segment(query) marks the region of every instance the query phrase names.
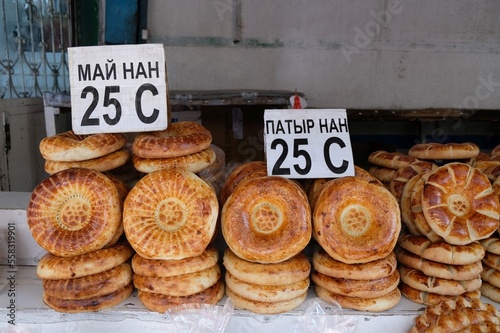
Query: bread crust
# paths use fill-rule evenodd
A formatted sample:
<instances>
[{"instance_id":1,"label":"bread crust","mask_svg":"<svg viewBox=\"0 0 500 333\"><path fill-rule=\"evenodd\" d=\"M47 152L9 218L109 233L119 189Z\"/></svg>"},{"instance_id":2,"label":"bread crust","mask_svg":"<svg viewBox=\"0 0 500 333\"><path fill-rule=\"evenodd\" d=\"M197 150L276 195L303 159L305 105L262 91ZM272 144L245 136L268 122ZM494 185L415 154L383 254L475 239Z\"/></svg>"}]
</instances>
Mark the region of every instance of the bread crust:
<instances>
[{"instance_id":1,"label":"bread crust","mask_svg":"<svg viewBox=\"0 0 500 333\"><path fill-rule=\"evenodd\" d=\"M351 297L334 293L316 284L315 289L317 296L326 302L332 304L338 304L343 308L348 309L352 309L360 311L375 312L380 312L388 310L396 306L399 302L401 298L401 294L399 289L395 288L387 294L378 297L368 298Z\"/></svg>"},{"instance_id":2,"label":"bread crust","mask_svg":"<svg viewBox=\"0 0 500 333\"><path fill-rule=\"evenodd\" d=\"M66 279L79 278L104 272L128 261L134 253L133 249L125 242L120 242L111 247L76 256L66 257L62 257L56 256L50 253L46 253L40 260L37 265L36 275L41 279Z\"/></svg>"},{"instance_id":3,"label":"bread crust","mask_svg":"<svg viewBox=\"0 0 500 333\"><path fill-rule=\"evenodd\" d=\"M50 296L62 299L73 300L85 299L95 297L107 295L127 285L132 282L132 270L129 263L123 263L109 270L100 273L79 278L68 279L50 280L46 279L42 280L43 289L46 294Z\"/></svg>"},{"instance_id":4,"label":"bread crust","mask_svg":"<svg viewBox=\"0 0 500 333\"><path fill-rule=\"evenodd\" d=\"M71 300L55 298L45 293L43 295L44 302L51 308L56 311L69 313L92 312L97 311L115 306L126 300L133 292L133 284L129 283L128 285L109 294L102 296L93 297L86 299Z\"/></svg>"},{"instance_id":5,"label":"bread crust","mask_svg":"<svg viewBox=\"0 0 500 333\"><path fill-rule=\"evenodd\" d=\"M181 306L185 304L204 304L215 305L222 299L225 293L225 287L223 282L220 280L212 286L198 293L187 296L171 296L139 290L137 294L139 299L148 310L163 313L177 306Z\"/></svg>"},{"instance_id":6,"label":"bread crust","mask_svg":"<svg viewBox=\"0 0 500 333\"><path fill-rule=\"evenodd\" d=\"M395 247L401 227L401 215L398 203L392 194L385 188L371 183L358 177L344 177L327 182L321 189L314 206L313 217L314 234L316 239L321 246L332 258L348 264L368 262L386 257Z\"/></svg>"},{"instance_id":7,"label":"bread crust","mask_svg":"<svg viewBox=\"0 0 500 333\"><path fill-rule=\"evenodd\" d=\"M250 311L254 313L263 314L278 314L290 311L294 309L300 305L304 302L307 296L307 292L294 299L285 301L275 302L262 302L250 300L243 297L237 294L226 286L226 293L229 298L231 298L236 308L245 309Z\"/></svg>"},{"instance_id":8,"label":"bread crust","mask_svg":"<svg viewBox=\"0 0 500 333\"><path fill-rule=\"evenodd\" d=\"M368 169L369 173L381 182L385 184L388 184L396 177L397 171L396 169L392 169L375 165L373 165Z\"/></svg>"},{"instance_id":9,"label":"bread crust","mask_svg":"<svg viewBox=\"0 0 500 333\"><path fill-rule=\"evenodd\" d=\"M479 299L482 293L480 290L476 290L468 292L458 295L442 295L434 293L419 290L409 286L403 282L399 283L399 287L401 294L410 300L416 303L423 304L428 306L435 305L443 301L448 300L455 300L460 297L463 297L469 300L474 299Z\"/></svg>"},{"instance_id":10,"label":"bread crust","mask_svg":"<svg viewBox=\"0 0 500 333\"><path fill-rule=\"evenodd\" d=\"M318 272L331 277L336 278L356 280L374 280L390 276L397 268L397 262L395 253L391 252L387 257L366 263L356 264L346 264L331 257L321 248L314 251L312 260L313 268Z\"/></svg>"},{"instance_id":11,"label":"bread crust","mask_svg":"<svg viewBox=\"0 0 500 333\"><path fill-rule=\"evenodd\" d=\"M40 153L44 159L52 161L67 162L89 160L104 156L120 149L126 145L127 139L123 133L105 133L85 135L77 135L71 130L48 137L41 140L39 146Z\"/></svg>"},{"instance_id":12,"label":"bread crust","mask_svg":"<svg viewBox=\"0 0 500 333\"><path fill-rule=\"evenodd\" d=\"M50 175L63 170L71 168L84 168L93 169L100 172L105 172L119 167L127 163L130 158L131 154L129 148L122 148L103 156L87 160L79 161L65 162L67 161L56 161L46 160L44 166L44 170Z\"/></svg>"},{"instance_id":13,"label":"bread crust","mask_svg":"<svg viewBox=\"0 0 500 333\"><path fill-rule=\"evenodd\" d=\"M477 156L480 152L479 148L476 144L468 142L463 143L448 143L444 144L438 143L426 143L416 144L409 149L408 155L419 159L428 160L453 160L473 158Z\"/></svg>"},{"instance_id":14,"label":"bread crust","mask_svg":"<svg viewBox=\"0 0 500 333\"><path fill-rule=\"evenodd\" d=\"M118 191L114 183L105 175L95 170L80 168L71 168L54 174L44 180L33 190L27 210L28 225L35 241L43 248L57 256L66 257L79 255L101 249L109 242L118 230L122 216L120 199Z\"/></svg>"},{"instance_id":15,"label":"bread crust","mask_svg":"<svg viewBox=\"0 0 500 333\"><path fill-rule=\"evenodd\" d=\"M177 157L196 153L205 149L209 148L212 141L212 136L209 130L196 122L186 121L169 124L168 128L162 131L146 132L137 134L133 141L132 148L133 154L142 158L166 158Z\"/></svg>"},{"instance_id":16,"label":"bread crust","mask_svg":"<svg viewBox=\"0 0 500 333\"><path fill-rule=\"evenodd\" d=\"M428 161L418 161L412 163L405 167L399 168L396 173L394 177L391 181L389 185L389 190L396 198L400 202L401 198L405 184L413 177L421 173L425 173L435 169L437 166L436 164Z\"/></svg>"},{"instance_id":17,"label":"bread crust","mask_svg":"<svg viewBox=\"0 0 500 333\"><path fill-rule=\"evenodd\" d=\"M417 159L415 158L399 152L388 152L383 150L379 150L373 152L369 154L368 159L369 162L375 165L395 170L397 170L400 168L408 166L408 165L417 161Z\"/></svg>"},{"instance_id":18,"label":"bread crust","mask_svg":"<svg viewBox=\"0 0 500 333\"><path fill-rule=\"evenodd\" d=\"M278 263L291 258L301 252L310 241L312 228L310 207L305 193L300 186L293 181L279 176L267 176L246 180L238 185L224 204L221 215L221 230L228 247L239 257L249 261L264 263Z\"/></svg>"},{"instance_id":19,"label":"bread crust","mask_svg":"<svg viewBox=\"0 0 500 333\"><path fill-rule=\"evenodd\" d=\"M232 170L228 175L221 189L219 195L221 207L225 203L227 199L233 191L234 189L241 181L256 178L267 176L267 166L266 162L262 161L252 161L248 162L245 162L239 165Z\"/></svg>"},{"instance_id":20,"label":"bread crust","mask_svg":"<svg viewBox=\"0 0 500 333\"><path fill-rule=\"evenodd\" d=\"M462 245L491 236L499 228L500 210L500 203L492 188L491 184L487 177L478 170L463 163L454 162L446 164L436 169L429 174L422 193L422 207L423 213L429 225L435 233L442 237L446 242L457 245Z\"/></svg>"},{"instance_id":21,"label":"bread crust","mask_svg":"<svg viewBox=\"0 0 500 333\"><path fill-rule=\"evenodd\" d=\"M417 236L406 234L402 234L398 240L398 244L403 248L423 258L446 264L461 265L471 264L480 260L482 260L485 254L485 249L479 242L475 242L465 245L453 245L446 242L433 242L423 236Z\"/></svg>"},{"instance_id":22,"label":"bread crust","mask_svg":"<svg viewBox=\"0 0 500 333\"><path fill-rule=\"evenodd\" d=\"M201 255L210 243L215 233L217 219L219 211L217 197L213 188L200 178L191 172L179 169L164 169L146 175L131 189L124 203L123 216L123 224L126 236L130 244L140 256L149 259L157 259L176 260Z\"/></svg>"},{"instance_id":23,"label":"bread crust","mask_svg":"<svg viewBox=\"0 0 500 333\"><path fill-rule=\"evenodd\" d=\"M131 262L134 273L142 276L163 277L169 277L186 274L197 272L210 268L217 264L219 256L216 248L211 245L209 245L205 251L201 255L177 260L168 260L150 259L144 258L137 254L134 255Z\"/></svg>"},{"instance_id":24,"label":"bread crust","mask_svg":"<svg viewBox=\"0 0 500 333\"><path fill-rule=\"evenodd\" d=\"M139 171L145 173L150 173L159 170L177 168L189 171L194 173L198 173L212 165L216 159L216 155L213 149L208 148L198 152L182 156L165 158L144 158L134 155L132 159L135 168Z\"/></svg>"},{"instance_id":25,"label":"bread crust","mask_svg":"<svg viewBox=\"0 0 500 333\"><path fill-rule=\"evenodd\" d=\"M223 258L223 264L227 271L240 280L263 285L276 285L291 284L299 282L309 277L311 269L311 265L307 257L302 252L295 256L283 262L271 264L264 264L247 261L238 257L232 252L230 248L226 248Z\"/></svg>"}]
</instances>

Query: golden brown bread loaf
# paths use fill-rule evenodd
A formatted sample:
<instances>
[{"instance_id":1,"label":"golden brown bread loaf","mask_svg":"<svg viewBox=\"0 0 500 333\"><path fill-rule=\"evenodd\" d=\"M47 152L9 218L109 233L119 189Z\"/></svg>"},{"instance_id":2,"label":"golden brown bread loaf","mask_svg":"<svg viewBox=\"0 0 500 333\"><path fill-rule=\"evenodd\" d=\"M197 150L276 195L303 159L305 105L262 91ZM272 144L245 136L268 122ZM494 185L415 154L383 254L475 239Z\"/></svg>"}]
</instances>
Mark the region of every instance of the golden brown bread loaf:
<instances>
[{"instance_id":1,"label":"golden brown bread loaf","mask_svg":"<svg viewBox=\"0 0 500 333\"><path fill-rule=\"evenodd\" d=\"M352 297L334 293L316 284L315 291L317 296L326 302L332 304L338 304L343 308L371 312L382 312L390 309L396 306L399 302L401 298L401 293L399 289L395 288L387 294L378 297L366 298Z\"/></svg>"},{"instance_id":2,"label":"golden brown bread loaf","mask_svg":"<svg viewBox=\"0 0 500 333\"><path fill-rule=\"evenodd\" d=\"M55 311L68 313L91 312L97 311L115 306L127 299L133 293L133 284L129 283L128 285L109 294L102 296L93 297L86 299L70 300L53 297L44 292L43 299L46 304Z\"/></svg>"},{"instance_id":3,"label":"golden brown bread loaf","mask_svg":"<svg viewBox=\"0 0 500 333\"><path fill-rule=\"evenodd\" d=\"M125 242L120 242L111 247L76 256L68 257L61 257L46 253L40 260L37 265L36 275L41 279L69 279L82 277L101 273L119 265L124 263L131 258L134 252L132 248Z\"/></svg>"},{"instance_id":4,"label":"golden brown bread loaf","mask_svg":"<svg viewBox=\"0 0 500 333\"><path fill-rule=\"evenodd\" d=\"M385 188L371 183L358 177L344 177L330 181L323 186L318 194L313 213L313 222L315 239L328 254L335 259L348 264L368 262L386 257L395 247L401 227L400 211L398 203L392 194Z\"/></svg>"},{"instance_id":5,"label":"golden brown bread loaf","mask_svg":"<svg viewBox=\"0 0 500 333\"><path fill-rule=\"evenodd\" d=\"M247 299L237 294L230 289L226 287L226 292L227 296L231 298L234 304L235 308L244 309L248 310L254 313L263 314L278 314L290 311L294 309L300 305L304 302L307 296L307 292L291 300L275 302L267 302L255 301Z\"/></svg>"},{"instance_id":6,"label":"golden brown bread loaf","mask_svg":"<svg viewBox=\"0 0 500 333\"><path fill-rule=\"evenodd\" d=\"M417 161L412 163L405 167L399 168L396 173L394 178L390 181L389 188L390 192L395 196L398 201L400 201L403 191L405 184L413 177L418 174L427 172L437 168L437 164L427 161Z\"/></svg>"},{"instance_id":7,"label":"golden brown bread loaf","mask_svg":"<svg viewBox=\"0 0 500 333\"><path fill-rule=\"evenodd\" d=\"M120 149L126 145L127 139L123 133L106 133L86 135L76 135L72 130L42 139L39 145L39 149L41 154L44 159L52 161L68 162L89 160L104 156Z\"/></svg>"},{"instance_id":8,"label":"golden brown bread loaf","mask_svg":"<svg viewBox=\"0 0 500 333\"><path fill-rule=\"evenodd\" d=\"M444 242L432 242L424 236L415 236L407 234L399 236L398 243L402 248L423 258L446 264L461 265L471 264L483 259L485 253L485 249L479 242L475 242L465 245L454 245Z\"/></svg>"},{"instance_id":9,"label":"golden brown bread loaf","mask_svg":"<svg viewBox=\"0 0 500 333\"><path fill-rule=\"evenodd\" d=\"M110 294L124 287L132 282L132 270L129 263L123 263L109 270L96 274L78 278L53 280L43 279L42 282L43 289L46 294L53 297L61 299L73 300L86 299Z\"/></svg>"},{"instance_id":10,"label":"golden brown bread loaf","mask_svg":"<svg viewBox=\"0 0 500 333\"><path fill-rule=\"evenodd\" d=\"M397 262L395 253L391 252L387 257L366 263L354 264L346 264L330 257L322 248L319 248L314 251L312 260L313 268L318 272L331 277L336 278L356 280L373 280L387 277L395 271L397 267Z\"/></svg>"},{"instance_id":11,"label":"golden brown bread loaf","mask_svg":"<svg viewBox=\"0 0 500 333\"><path fill-rule=\"evenodd\" d=\"M500 255L498 255L494 253L486 251L485 255L482 260L485 266L497 269L498 270L500 270Z\"/></svg>"},{"instance_id":12,"label":"golden brown bread loaf","mask_svg":"<svg viewBox=\"0 0 500 333\"><path fill-rule=\"evenodd\" d=\"M78 255L98 250L108 244L118 230L122 218L121 205L118 191L114 183L105 175L95 170L80 168L72 168L55 173L43 181L33 190L27 210L28 225L35 241L43 248L57 256L66 257Z\"/></svg>"},{"instance_id":13,"label":"golden brown bread loaf","mask_svg":"<svg viewBox=\"0 0 500 333\"><path fill-rule=\"evenodd\" d=\"M383 150L379 150L371 153L368 157L368 161L373 164L379 166L395 170L399 169L417 161L417 159L399 152L388 152Z\"/></svg>"},{"instance_id":14,"label":"golden brown bread loaf","mask_svg":"<svg viewBox=\"0 0 500 333\"><path fill-rule=\"evenodd\" d=\"M68 162L64 161L58 161L46 160L44 166L44 170L49 174L53 174L60 171L71 168L84 168L93 169L100 172L105 172L117 168L126 164L129 159L131 155L130 151L126 148L122 148L120 149L100 157L95 158L87 160L79 161L72 161Z\"/></svg>"},{"instance_id":15,"label":"golden brown bread loaf","mask_svg":"<svg viewBox=\"0 0 500 333\"><path fill-rule=\"evenodd\" d=\"M157 277L169 277L192 273L204 270L212 267L217 264L219 256L216 248L211 245L209 245L205 251L201 255L177 260L170 260L148 259L142 257L137 254L134 255L131 262L134 273L138 275Z\"/></svg>"},{"instance_id":16,"label":"golden brown bread loaf","mask_svg":"<svg viewBox=\"0 0 500 333\"><path fill-rule=\"evenodd\" d=\"M399 287L401 294L410 300L416 303L427 305L435 305L445 300L455 300L459 298L459 297L463 297L469 300L474 299L479 299L482 293L480 290L476 290L468 292L465 292L459 295L442 295L425 291L422 291L409 286L403 282L399 283Z\"/></svg>"},{"instance_id":17,"label":"golden brown bread loaf","mask_svg":"<svg viewBox=\"0 0 500 333\"><path fill-rule=\"evenodd\" d=\"M283 262L271 264L264 264L246 261L238 257L227 247L223 257L223 264L227 271L240 280L252 283L257 283L263 285L276 285L291 284L299 282L309 277L311 265L306 255L302 252L295 256Z\"/></svg>"},{"instance_id":18,"label":"golden brown bread loaf","mask_svg":"<svg viewBox=\"0 0 500 333\"><path fill-rule=\"evenodd\" d=\"M137 293L139 299L144 305L148 309L155 312L164 313L174 307L186 304L208 304L215 305L223 298L225 291L224 284L220 279L216 284L198 293L187 296L170 296L156 293L141 291L140 289Z\"/></svg>"},{"instance_id":19,"label":"golden brown bread loaf","mask_svg":"<svg viewBox=\"0 0 500 333\"><path fill-rule=\"evenodd\" d=\"M130 191L124 203L123 218L123 224L126 236L131 245L141 257L151 259L181 259L201 255L210 243L215 233L217 219L219 211L217 197L212 187L192 172L178 169L165 169L148 174L138 181Z\"/></svg>"},{"instance_id":20,"label":"golden brown bread loaf","mask_svg":"<svg viewBox=\"0 0 500 333\"><path fill-rule=\"evenodd\" d=\"M448 143L444 144L438 143L426 143L416 144L409 149L408 155L419 159L430 160L452 160L467 159L476 157L480 152L479 148L476 144L467 142L465 143Z\"/></svg>"},{"instance_id":21,"label":"golden brown bread loaf","mask_svg":"<svg viewBox=\"0 0 500 333\"><path fill-rule=\"evenodd\" d=\"M478 170L466 164L456 162L446 164L436 169L429 174L422 193L422 207L423 213L429 225L435 233L442 237L446 242L457 245L462 245L491 236L499 228L500 210L500 203L492 188L491 184L487 177Z\"/></svg>"},{"instance_id":22,"label":"golden brown bread loaf","mask_svg":"<svg viewBox=\"0 0 500 333\"><path fill-rule=\"evenodd\" d=\"M246 162L239 165L232 170L227 177L220 191L219 197L221 206L225 203L227 199L233 191L236 186L242 181L251 179L261 177L267 176L267 166L266 162L262 161L252 161L250 162Z\"/></svg>"},{"instance_id":23,"label":"golden brown bread loaf","mask_svg":"<svg viewBox=\"0 0 500 333\"><path fill-rule=\"evenodd\" d=\"M300 186L293 181L279 176L267 176L244 181L237 186L224 204L221 215L221 230L228 247L239 257L249 261L264 263L277 263L291 258L301 252L309 242L312 228L310 207L305 193Z\"/></svg>"},{"instance_id":24,"label":"golden brown bread loaf","mask_svg":"<svg viewBox=\"0 0 500 333\"><path fill-rule=\"evenodd\" d=\"M140 133L135 136L132 146L133 154L142 158L166 158L182 156L196 153L208 148L213 140L210 131L197 122L184 121L169 124L167 130Z\"/></svg>"},{"instance_id":25,"label":"golden brown bread loaf","mask_svg":"<svg viewBox=\"0 0 500 333\"><path fill-rule=\"evenodd\" d=\"M150 173L159 170L177 168L189 171L194 173L198 173L212 165L216 158L214 150L210 148L208 148L198 152L181 156L165 158L144 158L134 155L132 159L135 168L139 171L145 173Z\"/></svg>"},{"instance_id":26,"label":"golden brown bread loaf","mask_svg":"<svg viewBox=\"0 0 500 333\"><path fill-rule=\"evenodd\" d=\"M492 237L486 238L479 241L482 246L486 252L493 253L493 254L500 255L500 238L494 236Z\"/></svg>"},{"instance_id":27,"label":"golden brown bread loaf","mask_svg":"<svg viewBox=\"0 0 500 333\"><path fill-rule=\"evenodd\" d=\"M368 169L369 173L377 179L384 184L390 184L391 181L395 178L397 174L397 170L379 166L375 165L373 165Z\"/></svg>"},{"instance_id":28,"label":"golden brown bread loaf","mask_svg":"<svg viewBox=\"0 0 500 333\"><path fill-rule=\"evenodd\" d=\"M480 289L481 295L490 299L498 303L500 303L500 288L494 286L487 281L482 281L481 287Z\"/></svg>"}]
</instances>

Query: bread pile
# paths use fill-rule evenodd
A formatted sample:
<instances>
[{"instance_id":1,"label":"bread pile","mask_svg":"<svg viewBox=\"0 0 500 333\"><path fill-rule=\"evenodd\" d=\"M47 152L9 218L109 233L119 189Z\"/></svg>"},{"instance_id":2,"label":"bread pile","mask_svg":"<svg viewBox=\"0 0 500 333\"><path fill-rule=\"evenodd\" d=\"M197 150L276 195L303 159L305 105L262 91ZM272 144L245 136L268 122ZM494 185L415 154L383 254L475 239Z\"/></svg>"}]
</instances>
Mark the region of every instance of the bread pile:
<instances>
[{"instance_id":1,"label":"bread pile","mask_svg":"<svg viewBox=\"0 0 500 333\"><path fill-rule=\"evenodd\" d=\"M216 153L211 147L212 137L210 131L196 122L184 121L180 122L170 123L167 129L162 131L147 132L137 134L132 144L132 160L135 167L138 171L145 173L150 173L156 170L177 168L197 173L205 169L214 163L216 159Z\"/></svg>"},{"instance_id":2,"label":"bread pile","mask_svg":"<svg viewBox=\"0 0 500 333\"><path fill-rule=\"evenodd\" d=\"M219 208L217 197L213 188L207 183L192 172L176 168L151 172L138 181L130 191L124 203L123 220L125 234L130 244L136 251L132 264L134 274L133 279L139 298L149 310L163 312L176 305L188 303L202 303L215 304L224 296L224 286L221 280L221 271L217 263L218 257L217 251L209 246L215 235Z\"/></svg>"},{"instance_id":3,"label":"bread pile","mask_svg":"<svg viewBox=\"0 0 500 333\"><path fill-rule=\"evenodd\" d=\"M306 194L295 181L276 176L256 176L266 166L261 163L255 163L234 170L227 178L232 184L225 184L220 194L225 197L221 215L221 227L223 236L228 246L224 256L226 292L237 308L246 309L256 313L273 314L289 311L300 305L306 298L309 285L310 264L303 251L311 239L311 214ZM240 176L244 174L249 175L255 172L253 176Z\"/></svg>"},{"instance_id":4,"label":"bread pile","mask_svg":"<svg viewBox=\"0 0 500 333\"><path fill-rule=\"evenodd\" d=\"M376 312L387 310L397 305L401 296L398 286L399 280L394 251L401 228L400 213L398 203L388 190L377 182L358 176L352 176L327 181L317 192L313 209L313 235L321 247L313 255L313 272L311 277L315 284L316 294L326 302L336 302L346 308Z\"/></svg>"},{"instance_id":5,"label":"bread pile","mask_svg":"<svg viewBox=\"0 0 500 333\"><path fill-rule=\"evenodd\" d=\"M397 172L400 168L404 168L417 161L417 159L399 152L390 152L379 150L372 153L368 156L368 160L371 164L368 172L382 182L384 186L388 187L392 180L397 176Z\"/></svg>"},{"instance_id":6,"label":"bread pile","mask_svg":"<svg viewBox=\"0 0 500 333\"><path fill-rule=\"evenodd\" d=\"M453 300L444 300L436 304L427 306L423 313L417 316L414 323L409 332L414 333L439 332L500 332L500 313L493 305L485 303L478 299L467 299L463 297L458 297Z\"/></svg>"},{"instance_id":7,"label":"bread pile","mask_svg":"<svg viewBox=\"0 0 500 333\"><path fill-rule=\"evenodd\" d=\"M499 201L487 176L479 169L471 165L485 158L484 154L480 156L478 147L471 143L451 143L445 144L430 143L413 145L408 152L408 157L416 159L406 166L401 166L389 184L389 188L400 204L402 221L405 229L398 242L400 248L396 250L401 278L400 288L403 295L418 303L432 305L444 299L455 299L459 296L477 299L480 295L481 284L482 260L485 252L479 241L490 237L498 228L500 209ZM398 160L405 156L399 153L392 153L394 158Z\"/></svg>"},{"instance_id":8,"label":"bread pile","mask_svg":"<svg viewBox=\"0 0 500 333\"><path fill-rule=\"evenodd\" d=\"M133 289L130 265L127 262L133 252L128 245L118 242L122 234L122 205L127 192L125 185L115 178L111 179L98 171L82 168L70 168L55 173L43 181L33 190L27 210L28 225L35 241L48 252L40 261L36 272L43 282L45 303L56 311L67 312L95 311L115 305L121 302L131 294Z\"/></svg>"},{"instance_id":9,"label":"bread pile","mask_svg":"<svg viewBox=\"0 0 500 333\"><path fill-rule=\"evenodd\" d=\"M49 175L66 169L75 167L88 168L103 172L115 169L126 164L129 160L131 155L129 150L126 146L127 140L126 136L122 133L108 133L84 135L77 135L71 130L42 139L39 145L40 152L45 161L44 169Z\"/></svg>"}]
</instances>

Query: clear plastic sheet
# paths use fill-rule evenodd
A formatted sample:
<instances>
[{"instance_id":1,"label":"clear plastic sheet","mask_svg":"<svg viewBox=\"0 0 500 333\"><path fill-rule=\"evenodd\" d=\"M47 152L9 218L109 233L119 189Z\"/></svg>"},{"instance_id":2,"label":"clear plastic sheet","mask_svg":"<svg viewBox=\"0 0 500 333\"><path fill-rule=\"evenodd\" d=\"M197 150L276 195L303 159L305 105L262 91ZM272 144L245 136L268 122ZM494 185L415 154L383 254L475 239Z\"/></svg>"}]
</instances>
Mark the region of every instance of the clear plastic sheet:
<instances>
[{"instance_id":1,"label":"clear plastic sheet","mask_svg":"<svg viewBox=\"0 0 500 333\"><path fill-rule=\"evenodd\" d=\"M305 310L302 315L298 316L297 320L298 324L292 332L293 333L351 333L355 332L357 325L357 320L353 317L344 317L340 304L329 304L319 298L313 298L306 301L303 305Z\"/></svg>"},{"instance_id":2,"label":"clear plastic sheet","mask_svg":"<svg viewBox=\"0 0 500 333\"><path fill-rule=\"evenodd\" d=\"M234 305L231 299L227 297L224 306L211 305L205 304L186 304L169 309L166 314L174 323L178 330L178 332L187 333L225 333L233 314Z\"/></svg>"}]
</instances>

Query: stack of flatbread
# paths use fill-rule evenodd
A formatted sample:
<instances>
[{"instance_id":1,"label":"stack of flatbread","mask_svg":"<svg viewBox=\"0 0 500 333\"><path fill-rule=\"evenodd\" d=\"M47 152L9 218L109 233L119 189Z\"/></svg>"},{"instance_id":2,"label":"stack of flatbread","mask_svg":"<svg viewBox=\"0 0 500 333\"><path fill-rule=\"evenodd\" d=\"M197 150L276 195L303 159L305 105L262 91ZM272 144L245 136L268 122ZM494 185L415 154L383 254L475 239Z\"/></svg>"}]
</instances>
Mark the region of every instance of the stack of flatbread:
<instances>
[{"instance_id":1,"label":"stack of flatbread","mask_svg":"<svg viewBox=\"0 0 500 333\"><path fill-rule=\"evenodd\" d=\"M407 166L418 161L418 159L407 155L400 152L389 152L382 150L378 150L373 152L368 156L368 160L370 163L370 167L367 171L379 180L388 188L392 180L397 177L397 171L401 168L407 167Z\"/></svg>"},{"instance_id":2,"label":"stack of flatbread","mask_svg":"<svg viewBox=\"0 0 500 333\"><path fill-rule=\"evenodd\" d=\"M224 202L221 217L221 227L223 236L228 246L224 256L226 294L233 300L236 307L257 313L270 314L286 312L299 306L306 298L309 285L310 264L303 251L311 239L311 216L309 204L304 190L294 181L276 176L266 176L265 164L261 162L250 162L233 170L221 191Z\"/></svg>"},{"instance_id":3,"label":"stack of flatbread","mask_svg":"<svg viewBox=\"0 0 500 333\"><path fill-rule=\"evenodd\" d=\"M215 304L224 296L224 291L217 251L210 245L216 233L216 225L219 209L217 197L213 187L192 172L175 168L155 171L148 174L136 183L125 200L123 212L123 224L126 237L136 252L132 262L134 284L138 291L138 297L147 308L153 311L164 312L172 307L188 303L196 303Z\"/></svg>"},{"instance_id":4,"label":"stack of flatbread","mask_svg":"<svg viewBox=\"0 0 500 333\"><path fill-rule=\"evenodd\" d=\"M346 308L365 311L378 312L392 308L398 304L401 296L398 286L400 279L396 264L394 250L401 228L399 205L393 195L381 184L364 177L354 176L331 180L323 184L315 195L313 209L313 235L321 247L313 255L313 272L311 276L317 295L325 301L332 303L336 302Z\"/></svg>"},{"instance_id":5,"label":"stack of flatbread","mask_svg":"<svg viewBox=\"0 0 500 333\"><path fill-rule=\"evenodd\" d=\"M57 311L68 312L94 311L113 306L121 302L131 294L133 289L131 268L128 261L134 251L120 239L123 233L122 214L123 201L128 192L125 184L116 178L110 178L95 170L82 168L71 168L55 173L41 183L33 190L27 211L28 215L28 225L36 242L48 252L38 263L37 274L43 280L44 300L47 305Z\"/></svg>"}]
</instances>

